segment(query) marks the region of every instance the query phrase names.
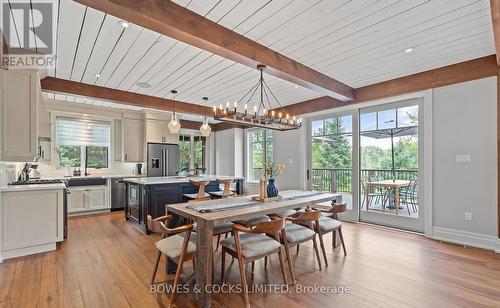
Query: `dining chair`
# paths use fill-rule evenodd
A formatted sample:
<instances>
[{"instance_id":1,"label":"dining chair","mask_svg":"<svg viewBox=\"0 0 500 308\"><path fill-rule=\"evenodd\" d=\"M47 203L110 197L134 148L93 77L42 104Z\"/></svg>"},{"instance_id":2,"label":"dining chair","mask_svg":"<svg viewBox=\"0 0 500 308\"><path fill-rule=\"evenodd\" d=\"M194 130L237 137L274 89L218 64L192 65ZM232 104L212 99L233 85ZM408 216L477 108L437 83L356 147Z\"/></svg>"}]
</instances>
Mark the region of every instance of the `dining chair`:
<instances>
[{"instance_id":1,"label":"dining chair","mask_svg":"<svg viewBox=\"0 0 500 308\"><path fill-rule=\"evenodd\" d=\"M320 270L322 269L321 261L318 247L316 239L316 234L319 234L319 221L321 217L321 210L307 210L299 213L298 212L296 217L286 217L286 221L293 222L286 225L285 230L287 237L286 244L288 248L295 246L299 247L299 245L305 242L309 241L313 241L313 247L314 251ZM292 271L292 281L295 282L295 277Z\"/></svg>"},{"instance_id":2,"label":"dining chair","mask_svg":"<svg viewBox=\"0 0 500 308\"><path fill-rule=\"evenodd\" d=\"M285 218L279 218L260 223L253 227L249 227L238 224L232 226L233 236L229 237L220 242L222 246L221 267L221 284L224 284L225 266L225 254L229 254L238 260L241 281L243 288L243 294L246 307L250 307L246 277L244 266L249 263L253 263L254 261L277 253L279 257L280 265L283 281L286 285L288 282L285 267L285 262L283 254L283 248L288 256L289 252L287 246L283 244L287 239L285 228ZM288 265L291 272L293 272L292 258L288 257Z\"/></svg>"},{"instance_id":3,"label":"dining chair","mask_svg":"<svg viewBox=\"0 0 500 308\"><path fill-rule=\"evenodd\" d=\"M192 224L188 224L173 228L168 228L169 224L172 219L171 214L153 219L151 215L147 215L147 227L154 233L162 234L162 239L156 242L157 253L153 272L151 277L150 284L153 286L161 255L164 254L178 265L175 275L173 284L172 293L169 306L172 306L175 301L177 293L177 287L183 267L184 261L194 260L196 253L196 245L191 238Z\"/></svg>"},{"instance_id":4,"label":"dining chair","mask_svg":"<svg viewBox=\"0 0 500 308\"><path fill-rule=\"evenodd\" d=\"M216 179L216 180L219 184L223 186L223 190L210 192L209 193L212 197L217 198L226 198L232 196L236 195L235 194L230 188L231 184L233 181L232 179Z\"/></svg>"},{"instance_id":5,"label":"dining chair","mask_svg":"<svg viewBox=\"0 0 500 308\"><path fill-rule=\"evenodd\" d=\"M409 206L411 206L414 213L418 212L417 211L418 201L418 180L416 179L412 179L407 187L403 187L400 191L400 196L401 204L405 204L407 208L408 214L409 215L411 215L409 208Z\"/></svg>"},{"instance_id":6,"label":"dining chair","mask_svg":"<svg viewBox=\"0 0 500 308\"><path fill-rule=\"evenodd\" d=\"M190 178L189 182L193 185L198 187L198 189L197 193L189 194L183 194L183 197L189 201L187 202L197 201L201 201L210 200L210 194L209 194L205 192L205 187L211 182L209 181L199 181L191 180Z\"/></svg>"},{"instance_id":7,"label":"dining chair","mask_svg":"<svg viewBox=\"0 0 500 308\"><path fill-rule=\"evenodd\" d=\"M338 204L332 203L332 207L327 210L322 209L318 209L323 213L319 220L319 226L317 231L323 255L325 262L325 266L328 266L328 264L325 247L323 239L323 235L331 233L337 232L340 238L343 251L345 256L347 255L342 230L342 223L339 218L338 214L346 211L347 207L347 203ZM332 246L335 246L335 238L332 234Z\"/></svg>"}]
</instances>

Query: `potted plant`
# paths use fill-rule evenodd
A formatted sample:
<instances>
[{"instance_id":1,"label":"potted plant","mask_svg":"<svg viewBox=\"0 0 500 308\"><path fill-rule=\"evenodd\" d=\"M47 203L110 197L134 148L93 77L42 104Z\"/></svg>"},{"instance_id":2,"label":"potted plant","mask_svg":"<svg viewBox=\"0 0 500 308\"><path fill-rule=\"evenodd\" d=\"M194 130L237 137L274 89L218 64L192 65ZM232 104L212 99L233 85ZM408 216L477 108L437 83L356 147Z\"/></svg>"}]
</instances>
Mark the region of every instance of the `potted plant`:
<instances>
[{"instance_id":1,"label":"potted plant","mask_svg":"<svg viewBox=\"0 0 500 308\"><path fill-rule=\"evenodd\" d=\"M265 163L264 166L265 174L268 179L267 192L267 197L271 198L276 197L277 197L279 193L278 188L275 183L275 177L282 172L285 168L285 164L275 163L277 162L272 162L270 163Z\"/></svg>"}]
</instances>

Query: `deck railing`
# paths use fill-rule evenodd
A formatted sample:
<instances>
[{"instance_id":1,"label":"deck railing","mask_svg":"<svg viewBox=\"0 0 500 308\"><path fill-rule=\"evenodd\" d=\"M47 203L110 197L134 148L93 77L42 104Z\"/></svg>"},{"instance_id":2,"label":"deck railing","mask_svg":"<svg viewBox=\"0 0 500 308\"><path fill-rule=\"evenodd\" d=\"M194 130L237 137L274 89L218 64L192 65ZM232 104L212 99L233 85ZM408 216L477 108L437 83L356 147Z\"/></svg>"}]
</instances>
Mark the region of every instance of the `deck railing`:
<instances>
[{"instance_id":1,"label":"deck railing","mask_svg":"<svg viewBox=\"0 0 500 308\"><path fill-rule=\"evenodd\" d=\"M335 192L352 192L352 169L337 168L335 169L312 169L312 186L313 190ZM361 182L364 183L368 181L379 180L392 179L392 169L361 169ZM418 176L418 170L401 170L395 170L395 178L401 180L407 180L416 179ZM364 185L362 185L360 190L364 191Z\"/></svg>"}]
</instances>

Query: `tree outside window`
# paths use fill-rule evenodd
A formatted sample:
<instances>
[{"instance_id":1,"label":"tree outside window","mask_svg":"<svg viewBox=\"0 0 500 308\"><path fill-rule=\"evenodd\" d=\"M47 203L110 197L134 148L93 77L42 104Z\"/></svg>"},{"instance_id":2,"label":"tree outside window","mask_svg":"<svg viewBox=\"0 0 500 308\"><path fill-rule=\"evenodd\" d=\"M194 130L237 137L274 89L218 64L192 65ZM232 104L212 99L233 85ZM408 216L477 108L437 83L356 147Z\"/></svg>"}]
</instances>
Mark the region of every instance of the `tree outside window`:
<instances>
[{"instance_id":1,"label":"tree outside window","mask_svg":"<svg viewBox=\"0 0 500 308\"><path fill-rule=\"evenodd\" d=\"M250 153L250 157L249 161L250 165L249 172L249 181L257 181L264 177L264 171L263 167L265 163L272 162L273 160L272 132L271 130L270 130L257 130L249 132L250 148L249 146Z\"/></svg>"}]
</instances>

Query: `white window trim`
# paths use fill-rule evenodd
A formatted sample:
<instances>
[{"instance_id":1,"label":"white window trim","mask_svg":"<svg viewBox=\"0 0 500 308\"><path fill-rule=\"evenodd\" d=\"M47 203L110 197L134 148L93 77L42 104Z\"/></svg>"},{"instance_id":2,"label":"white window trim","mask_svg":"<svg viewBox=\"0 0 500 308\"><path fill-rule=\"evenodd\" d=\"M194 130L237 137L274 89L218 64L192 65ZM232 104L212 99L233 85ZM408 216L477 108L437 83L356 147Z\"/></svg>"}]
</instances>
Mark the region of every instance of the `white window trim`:
<instances>
[{"instance_id":1,"label":"white window trim","mask_svg":"<svg viewBox=\"0 0 500 308\"><path fill-rule=\"evenodd\" d=\"M252 165L251 149L253 148L251 146L252 142L250 136L250 134L258 131L267 130L264 128L249 128L251 129L246 129L245 134L245 140L246 138L245 147L245 160L246 158L245 167L245 179L246 183L259 183L259 180L255 180L250 178L252 170L253 170ZM273 162L275 153L274 148L274 139L272 143L273 149Z\"/></svg>"},{"instance_id":2,"label":"white window trim","mask_svg":"<svg viewBox=\"0 0 500 308\"><path fill-rule=\"evenodd\" d=\"M51 114L51 123L53 123L51 131L51 135L53 136L51 144L51 165L55 167L56 170L61 170L65 167L59 165L59 157L57 152L56 143L56 118L61 117L72 118L78 120L84 120L82 119L109 122L110 126L110 144L108 152L108 168L88 168L88 170L92 170L109 171L114 167L114 156L115 154L113 150L115 143L114 137L115 127L114 119L109 117L105 117L93 115L82 116L81 114L70 113L64 112L57 112L53 111Z\"/></svg>"}]
</instances>

